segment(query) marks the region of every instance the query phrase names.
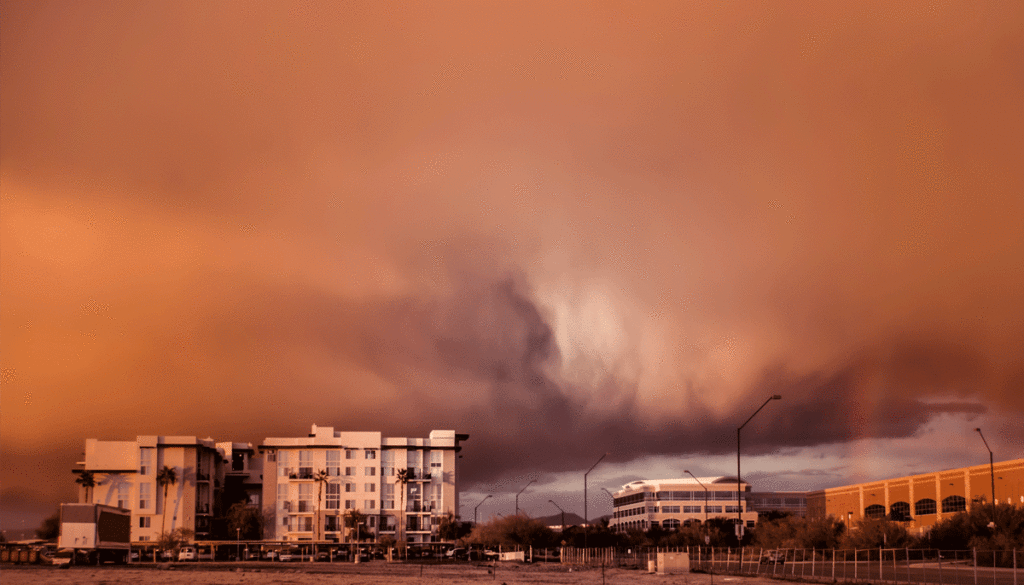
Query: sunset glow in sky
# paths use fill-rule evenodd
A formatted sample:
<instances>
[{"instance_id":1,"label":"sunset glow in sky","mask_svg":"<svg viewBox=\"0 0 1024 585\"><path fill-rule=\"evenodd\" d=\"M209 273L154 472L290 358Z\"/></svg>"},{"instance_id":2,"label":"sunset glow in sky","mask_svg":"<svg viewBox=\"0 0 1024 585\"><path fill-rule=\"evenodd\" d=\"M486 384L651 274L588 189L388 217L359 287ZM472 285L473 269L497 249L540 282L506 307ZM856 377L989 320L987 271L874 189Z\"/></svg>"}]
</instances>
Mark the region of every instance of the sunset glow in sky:
<instances>
[{"instance_id":1,"label":"sunset glow in sky","mask_svg":"<svg viewBox=\"0 0 1024 585\"><path fill-rule=\"evenodd\" d=\"M1024 455L1024 3L932 0L837 2L56 2L2 0L0 9L0 525L32 525L76 494L72 469L89 437L121 441L146 433L257 442L268 436L303 436L313 424L411 437L446 428L469 434L462 462L463 518L485 494L495 494L481 514L510 513L515 492L536 478L519 506L534 516L552 514L549 498L582 515L582 474L604 453L611 453L590 476L590 515L609 513L608 490L640 477L735 474L735 430L770 394L782 394L744 429L744 475L759 489L806 489L988 462L974 427L982 427L998 461Z\"/></svg>"}]
</instances>

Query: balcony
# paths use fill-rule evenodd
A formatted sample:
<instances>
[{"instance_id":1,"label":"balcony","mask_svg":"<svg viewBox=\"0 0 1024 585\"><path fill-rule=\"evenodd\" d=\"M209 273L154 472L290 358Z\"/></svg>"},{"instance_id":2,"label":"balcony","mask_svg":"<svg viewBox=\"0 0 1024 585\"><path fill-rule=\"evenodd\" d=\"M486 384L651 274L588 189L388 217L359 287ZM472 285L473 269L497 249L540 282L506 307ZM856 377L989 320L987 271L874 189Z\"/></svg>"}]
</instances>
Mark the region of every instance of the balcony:
<instances>
[{"instance_id":1,"label":"balcony","mask_svg":"<svg viewBox=\"0 0 1024 585\"><path fill-rule=\"evenodd\" d=\"M295 501L291 501L288 510L294 513L312 513L315 509L314 502L309 500L299 500Z\"/></svg>"}]
</instances>

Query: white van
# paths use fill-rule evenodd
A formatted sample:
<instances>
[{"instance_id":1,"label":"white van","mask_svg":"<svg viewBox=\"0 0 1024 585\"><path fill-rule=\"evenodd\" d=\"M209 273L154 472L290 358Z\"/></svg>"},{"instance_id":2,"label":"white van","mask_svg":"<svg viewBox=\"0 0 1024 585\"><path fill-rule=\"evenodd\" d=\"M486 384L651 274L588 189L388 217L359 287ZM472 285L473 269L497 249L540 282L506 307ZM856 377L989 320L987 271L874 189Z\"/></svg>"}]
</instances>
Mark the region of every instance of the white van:
<instances>
[{"instance_id":1,"label":"white van","mask_svg":"<svg viewBox=\"0 0 1024 585\"><path fill-rule=\"evenodd\" d=\"M193 561L197 560L197 557L195 548L190 546L185 546L180 549L178 556L178 561Z\"/></svg>"}]
</instances>

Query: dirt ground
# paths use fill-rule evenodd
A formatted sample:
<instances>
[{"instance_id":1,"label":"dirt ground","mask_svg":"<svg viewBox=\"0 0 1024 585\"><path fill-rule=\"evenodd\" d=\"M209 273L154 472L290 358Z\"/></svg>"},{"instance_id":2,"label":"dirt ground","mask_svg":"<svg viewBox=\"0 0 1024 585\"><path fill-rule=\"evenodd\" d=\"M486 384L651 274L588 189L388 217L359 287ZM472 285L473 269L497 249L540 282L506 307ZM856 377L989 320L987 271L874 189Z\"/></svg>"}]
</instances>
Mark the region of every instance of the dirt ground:
<instances>
[{"instance_id":1,"label":"dirt ground","mask_svg":"<svg viewBox=\"0 0 1024 585\"><path fill-rule=\"evenodd\" d=\"M212 566L157 565L143 568L122 566L61 568L49 566L27 566L5 565L0 576L3 585L50 585L71 583L90 585L258 585L285 584L302 585L325 584L350 585L422 585L431 584L462 585L491 583L504 585L523 584L544 584L665 585L669 584L712 585L710 575L691 573L672 575L659 575L633 569L580 569L557 565L499 564L417 565L374 563L358 565L345 564L269 567L264 564ZM742 577L714 576L714 583L737 585L767 585L771 580Z\"/></svg>"}]
</instances>

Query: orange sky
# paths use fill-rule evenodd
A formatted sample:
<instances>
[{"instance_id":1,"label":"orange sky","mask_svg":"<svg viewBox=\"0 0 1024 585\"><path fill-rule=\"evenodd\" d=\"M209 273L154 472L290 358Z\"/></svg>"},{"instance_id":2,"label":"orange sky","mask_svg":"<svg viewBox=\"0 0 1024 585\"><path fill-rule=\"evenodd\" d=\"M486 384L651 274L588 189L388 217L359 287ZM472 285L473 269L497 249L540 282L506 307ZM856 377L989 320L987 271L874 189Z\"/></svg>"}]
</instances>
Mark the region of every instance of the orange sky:
<instances>
[{"instance_id":1,"label":"orange sky","mask_svg":"<svg viewBox=\"0 0 1024 585\"><path fill-rule=\"evenodd\" d=\"M466 486L583 468L601 451L633 474L641 457L730 453L732 430L772 391L785 401L759 416L751 452L796 449L793 466L820 446L864 439L905 440L946 414L968 431L981 424L1000 459L1024 453L1024 196L1024 7L1018 2L764 2L530 3L226 2L77 3L4 0L0 9L0 319L2 351L0 505L7 523L12 509L48 510L74 492L70 469L88 437L124 439L140 434L187 434L248 441L307 433L310 423L421 436L438 427L468 432ZM946 460L933 440L921 440L918 466Z\"/></svg>"}]
</instances>

